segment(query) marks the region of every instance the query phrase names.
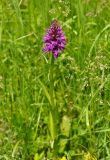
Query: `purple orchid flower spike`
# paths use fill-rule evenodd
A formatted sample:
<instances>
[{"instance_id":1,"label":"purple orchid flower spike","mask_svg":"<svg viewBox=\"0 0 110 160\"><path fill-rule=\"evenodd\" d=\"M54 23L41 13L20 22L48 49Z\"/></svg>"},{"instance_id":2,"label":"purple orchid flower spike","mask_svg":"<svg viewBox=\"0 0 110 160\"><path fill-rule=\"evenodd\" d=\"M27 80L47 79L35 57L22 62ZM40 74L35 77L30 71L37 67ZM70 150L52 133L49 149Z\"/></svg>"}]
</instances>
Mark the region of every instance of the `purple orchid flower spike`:
<instances>
[{"instance_id":1,"label":"purple orchid flower spike","mask_svg":"<svg viewBox=\"0 0 110 160\"><path fill-rule=\"evenodd\" d=\"M44 45L43 52L45 53L50 52L54 54L54 58L58 58L59 54L64 50L66 43L66 38L63 31L62 30L62 29L59 24L57 20L53 20L51 25L49 29L48 29L46 34L43 39L44 43Z\"/></svg>"}]
</instances>

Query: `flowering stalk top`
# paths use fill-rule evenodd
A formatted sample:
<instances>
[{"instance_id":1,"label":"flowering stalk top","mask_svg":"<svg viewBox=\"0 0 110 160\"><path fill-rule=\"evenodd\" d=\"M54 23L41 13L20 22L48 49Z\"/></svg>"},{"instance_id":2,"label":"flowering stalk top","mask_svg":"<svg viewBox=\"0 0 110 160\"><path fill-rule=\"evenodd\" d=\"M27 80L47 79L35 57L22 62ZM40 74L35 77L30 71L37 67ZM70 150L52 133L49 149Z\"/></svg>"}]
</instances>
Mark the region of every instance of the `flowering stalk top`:
<instances>
[{"instance_id":1,"label":"flowering stalk top","mask_svg":"<svg viewBox=\"0 0 110 160\"><path fill-rule=\"evenodd\" d=\"M46 34L43 39L44 43L44 45L43 52L45 53L50 52L54 54L54 58L58 58L59 54L60 53L64 50L66 42L66 39L64 33L61 28L57 20L53 20L53 21L49 29L48 29Z\"/></svg>"}]
</instances>

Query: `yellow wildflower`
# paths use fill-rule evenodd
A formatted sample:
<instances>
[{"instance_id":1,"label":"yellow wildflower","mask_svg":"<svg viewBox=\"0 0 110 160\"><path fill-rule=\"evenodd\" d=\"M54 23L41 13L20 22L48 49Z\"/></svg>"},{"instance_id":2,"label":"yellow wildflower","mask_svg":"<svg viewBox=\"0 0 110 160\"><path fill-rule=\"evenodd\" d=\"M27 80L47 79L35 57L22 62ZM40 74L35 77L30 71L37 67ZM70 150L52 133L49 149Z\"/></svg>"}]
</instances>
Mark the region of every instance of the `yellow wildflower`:
<instances>
[{"instance_id":1,"label":"yellow wildflower","mask_svg":"<svg viewBox=\"0 0 110 160\"><path fill-rule=\"evenodd\" d=\"M60 160L67 160L66 157L63 156Z\"/></svg>"},{"instance_id":2,"label":"yellow wildflower","mask_svg":"<svg viewBox=\"0 0 110 160\"><path fill-rule=\"evenodd\" d=\"M97 160L95 156L91 155L88 151L87 153L84 153L84 160Z\"/></svg>"}]
</instances>

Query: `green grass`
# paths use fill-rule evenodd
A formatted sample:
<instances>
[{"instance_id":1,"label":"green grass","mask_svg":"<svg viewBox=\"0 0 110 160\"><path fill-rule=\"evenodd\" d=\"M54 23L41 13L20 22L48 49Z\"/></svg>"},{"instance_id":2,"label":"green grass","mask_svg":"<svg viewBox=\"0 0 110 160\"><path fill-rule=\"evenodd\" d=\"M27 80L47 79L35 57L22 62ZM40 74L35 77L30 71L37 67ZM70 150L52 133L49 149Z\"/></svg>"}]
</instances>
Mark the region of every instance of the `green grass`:
<instances>
[{"instance_id":1,"label":"green grass","mask_svg":"<svg viewBox=\"0 0 110 160\"><path fill-rule=\"evenodd\" d=\"M110 13L110 2L106 0L61 0L1 0L0 3L0 160L44 160L42 159L56 160L64 156L69 160L110 160ZM51 79L50 75L51 65L50 61L51 57L48 53L45 58L42 53L42 48L43 46L42 39L53 18L57 18L60 23L67 38L67 43L66 48L64 51L54 63L53 73L54 83L54 90L53 101L55 105L55 115L54 122L57 126L57 131L56 142L53 148L49 125L50 125L49 118L50 106L52 98L50 91Z\"/></svg>"}]
</instances>

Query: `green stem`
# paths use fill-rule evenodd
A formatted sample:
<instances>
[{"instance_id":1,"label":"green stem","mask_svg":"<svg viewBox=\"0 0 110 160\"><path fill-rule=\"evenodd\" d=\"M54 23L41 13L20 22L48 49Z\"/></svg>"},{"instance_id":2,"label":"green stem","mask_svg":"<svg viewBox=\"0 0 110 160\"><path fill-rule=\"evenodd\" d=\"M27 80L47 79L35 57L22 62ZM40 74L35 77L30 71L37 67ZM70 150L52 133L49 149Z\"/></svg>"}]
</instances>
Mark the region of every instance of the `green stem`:
<instances>
[{"instance_id":1,"label":"green stem","mask_svg":"<svg viewBox=\"0 0 110 160\"><path fill-rule=\"evenodd\" d=\"M54 146L56 135L56 125L55 110L54 95L54 75L53 77L54 69L54 60L53 53L51 58L50 73L50 91L51 103L50 107L49 120L49 125L51 137L52 143L52 147L51 145L52 149Z\"/></svg>"},{"instance_id":2,"label":"green stem","mask_svg":"<svg viewBox=\"0 0 110 160\"><path fill-rule=\"evenodd\" d=\"M53 76L54 68L54 58L53 53L51 59L50 73L50 92L51 96L52 108L54 107L54 80Z\"/></svg>"}]
</instances>

